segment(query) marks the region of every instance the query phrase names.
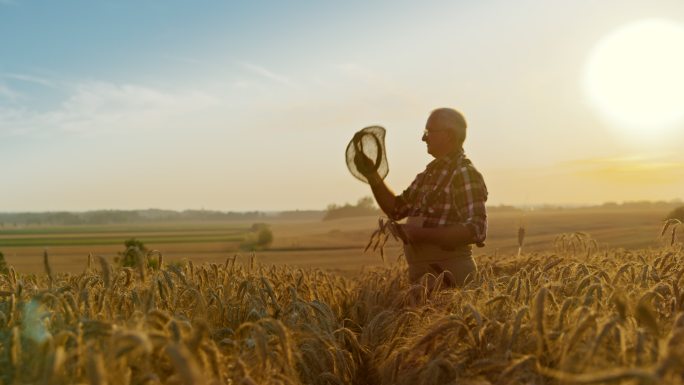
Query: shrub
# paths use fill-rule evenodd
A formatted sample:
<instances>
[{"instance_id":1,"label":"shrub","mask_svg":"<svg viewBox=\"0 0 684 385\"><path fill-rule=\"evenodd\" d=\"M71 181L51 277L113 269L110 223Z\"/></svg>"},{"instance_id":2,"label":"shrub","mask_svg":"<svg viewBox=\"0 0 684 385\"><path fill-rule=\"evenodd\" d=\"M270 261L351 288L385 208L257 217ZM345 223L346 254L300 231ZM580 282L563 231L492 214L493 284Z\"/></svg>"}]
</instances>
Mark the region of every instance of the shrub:
<instances>
[{"instance_id":1,"label":"shrub","mask_svg":"<svg viewBox=\"0 0 684 385\"><path fill-rule=\"evenodd\" d=\"M274 238L273 233L269 226L264 223L254 223L251 228L251 233L247 235L244 241L239 245L242 250L252 251L264 249L268 248L272 243Z\"/></svg>"},{"instance_id":2,"label":"shrub","mask_svg":"<svg viewBox=\"0 0 684 385\"><path fill-rule=\"evenodd\" d=\"M273 241L273 235L272 231L268 228L263 228L259 230L257 237L257 245L264 247L268 247Z\"/></svg>"},{"instance_id":3,"label":"shrub","mask_svg":"<svg viewBox=\"0 0 684 385\"><path fill-rule=\"evenodd\" d=\"M123 252L119 252L119 257L117 260L121 267L138 267L141 258L145 258L145 256L148 250L142 241L133 238L124 241L125 250Z\"/></svg>"}]
</instances>

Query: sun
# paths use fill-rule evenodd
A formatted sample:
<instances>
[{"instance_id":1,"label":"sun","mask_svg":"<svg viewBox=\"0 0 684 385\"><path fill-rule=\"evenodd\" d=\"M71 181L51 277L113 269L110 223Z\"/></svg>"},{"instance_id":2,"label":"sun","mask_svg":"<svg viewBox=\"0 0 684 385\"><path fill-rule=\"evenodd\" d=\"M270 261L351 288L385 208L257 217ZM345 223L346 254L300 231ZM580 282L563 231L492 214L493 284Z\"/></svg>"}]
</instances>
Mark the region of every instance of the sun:
<instances>
[{"instance_id":1,"label":"sun","mask_svg":"<svg viewBox=\"0 0 684 385\"><path fill-rule=\"evenodd\" d=\"M648 19L631 23L617 29L600 40L593 49L587 61L584 73L584 87L588 97L594 107L622 133L638 140L667 140L671 133L684 126L684 25L661 19Z\"/></svg>"}]
</instances>

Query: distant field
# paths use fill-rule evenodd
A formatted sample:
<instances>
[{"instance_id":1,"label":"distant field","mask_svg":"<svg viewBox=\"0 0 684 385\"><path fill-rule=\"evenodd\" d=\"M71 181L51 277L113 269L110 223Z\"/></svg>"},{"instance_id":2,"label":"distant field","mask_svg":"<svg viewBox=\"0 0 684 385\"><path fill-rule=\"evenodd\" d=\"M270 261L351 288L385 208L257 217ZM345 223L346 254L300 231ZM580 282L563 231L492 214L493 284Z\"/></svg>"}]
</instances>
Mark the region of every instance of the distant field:
<instances>
[{"instance_id":1,"label":"distant field","mask_svg":"<svg viewBox=\"0 0 684 385\"><path fill-rule=\"evenodd\" d=\"M122 240L130 238L122 235L103 236L83 236L79 233L68 237L32 237L8 238L0 240L0 247L18 247L37 246L41 247L62 246L76 246L81 245L88 246L111 245L118 245L122 244ZM239 234L233 235L208 234L198 235L180 233L182 234L163 234L152 236L147 235L135 236L145 243L165 244L170 243L193 243L216 242L239 242L244 239L244 235Z\"/></svg>"},{"instance_id":2,"label":"distant field","mask_svg":"<svg viewBox=\"0 0 684 385\"><path fill-rule=\"evenodd\" d=\"M61 272L81 271L89 253L112 258L123 250L124 239L135 238L141 240L151 249L160 250L168 261L188 259L200 262L222 262L227 258L240 253L239 244L249 232L252 222L230 222L153 224L139 225L76 226L19 228L0 228L0 251L4 253L8 262L21 272L42 272L42 252L47 247L54 270ZM590 234L602 247L625 248L658 247L662 218L668 213L655 210L635 210L575 209L571 210L516 212L491 212L489 220L489 234L486 247L474 250L476 256L514 252L517 248L517 228L522 223L526 228L525 251L530 252L553 249L554 240L559 234L580 231ZM377 217L362 217L324 221L302 220L274 220L270 222L275 238L271 250L257 252L258 260L267 263L313 266L352 273L368 266L383 265L378 254L364 254L363 250L371 233L377 226ZM389 241L386 248L386 263L396 260L402 251L396 242Z\"/></svg>"},{"instance_id":3,"label":"distant field","mask_svg":"<svg viewBox=\"0 0 684 385\"><path fill-rule=\"evenodd\" d=\"M132 225L128 224L124 225L71 226L29 227L16 228L8 227L0 228L0 239L12 235L54 234L60 235L65 234L87 234L126 233L130 234L137 233L157 233L180 232L186 233L193 232L229 231L242 232L246 231L248 227L243 223L235 222L207 224L188 222L190 223L156 224L156 223Z\"/></svg>"},{"instance_id":4,"label":"distant field","mask_svg":"<svg viewBox=\"0 0 684 385\"><path fill-rule=\"evenodd\" d=\"M209 242L240 242L249 231L249 226L235 223L208 225L191 223L167 225L160 224L138 225L134 226L128 225L41 227L18 228L0 229L0 248L10 247L35 246L49 247L53 246L100 245L107 245L122 244L123 240L130 238L137 238L146 243L186 243Z\"/></svg>"}]
</instances>

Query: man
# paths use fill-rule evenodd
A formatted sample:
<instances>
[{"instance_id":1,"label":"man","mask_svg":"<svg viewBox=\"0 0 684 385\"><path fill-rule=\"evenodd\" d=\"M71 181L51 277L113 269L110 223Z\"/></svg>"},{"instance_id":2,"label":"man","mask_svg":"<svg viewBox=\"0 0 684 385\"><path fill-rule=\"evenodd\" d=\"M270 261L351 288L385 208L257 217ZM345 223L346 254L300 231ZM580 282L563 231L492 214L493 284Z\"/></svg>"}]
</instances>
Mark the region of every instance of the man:
<instances>
[{"instance_id":1,"label":"man","mask_svg":"<svg viewBox=\"0 0 684 385\"><path fill-rule=\"evenodd\" d=\"M487 229L487 219L485 205L488 193L482 176L464 155L463 146L466 135L466 121L460 112L449 108L441 108L433 111L427 120L422 139L427 145L427 152L435 158L404 192L396 197L373 168L373 162L360 152L354 160L357 168L369 181L373 194L381 209L393 220L407 219L406 224L398 227L404 243L404 251L408 264L410 281L415 284L426 274L438 275L445 271L445 283L451 286L461 286L476 275L476 266L472 258L471 243L483 247Z\"/></svg>"}]
</instances>

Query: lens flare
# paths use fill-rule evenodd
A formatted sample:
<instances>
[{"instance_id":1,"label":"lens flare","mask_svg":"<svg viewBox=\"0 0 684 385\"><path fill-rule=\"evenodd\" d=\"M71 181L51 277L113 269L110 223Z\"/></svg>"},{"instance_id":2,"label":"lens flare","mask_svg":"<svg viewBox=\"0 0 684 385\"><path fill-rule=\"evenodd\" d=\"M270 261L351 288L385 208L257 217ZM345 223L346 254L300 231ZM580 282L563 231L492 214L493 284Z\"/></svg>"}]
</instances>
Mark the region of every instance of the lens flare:
<instances>
[{"instance_id":1,"label":"lens flare","mask_svg":"<svg viewBox=\"0 0 684 385\"><path fill-rule=\"evenodd\" d=\"M584 76L584 85L589 99L601 114L623 133L639 140L668 140L670 133L684 126L684 25L661 19L647 19L623 26L601 39L592 51L586 65Z\"/></svg>"}]
</instances>

